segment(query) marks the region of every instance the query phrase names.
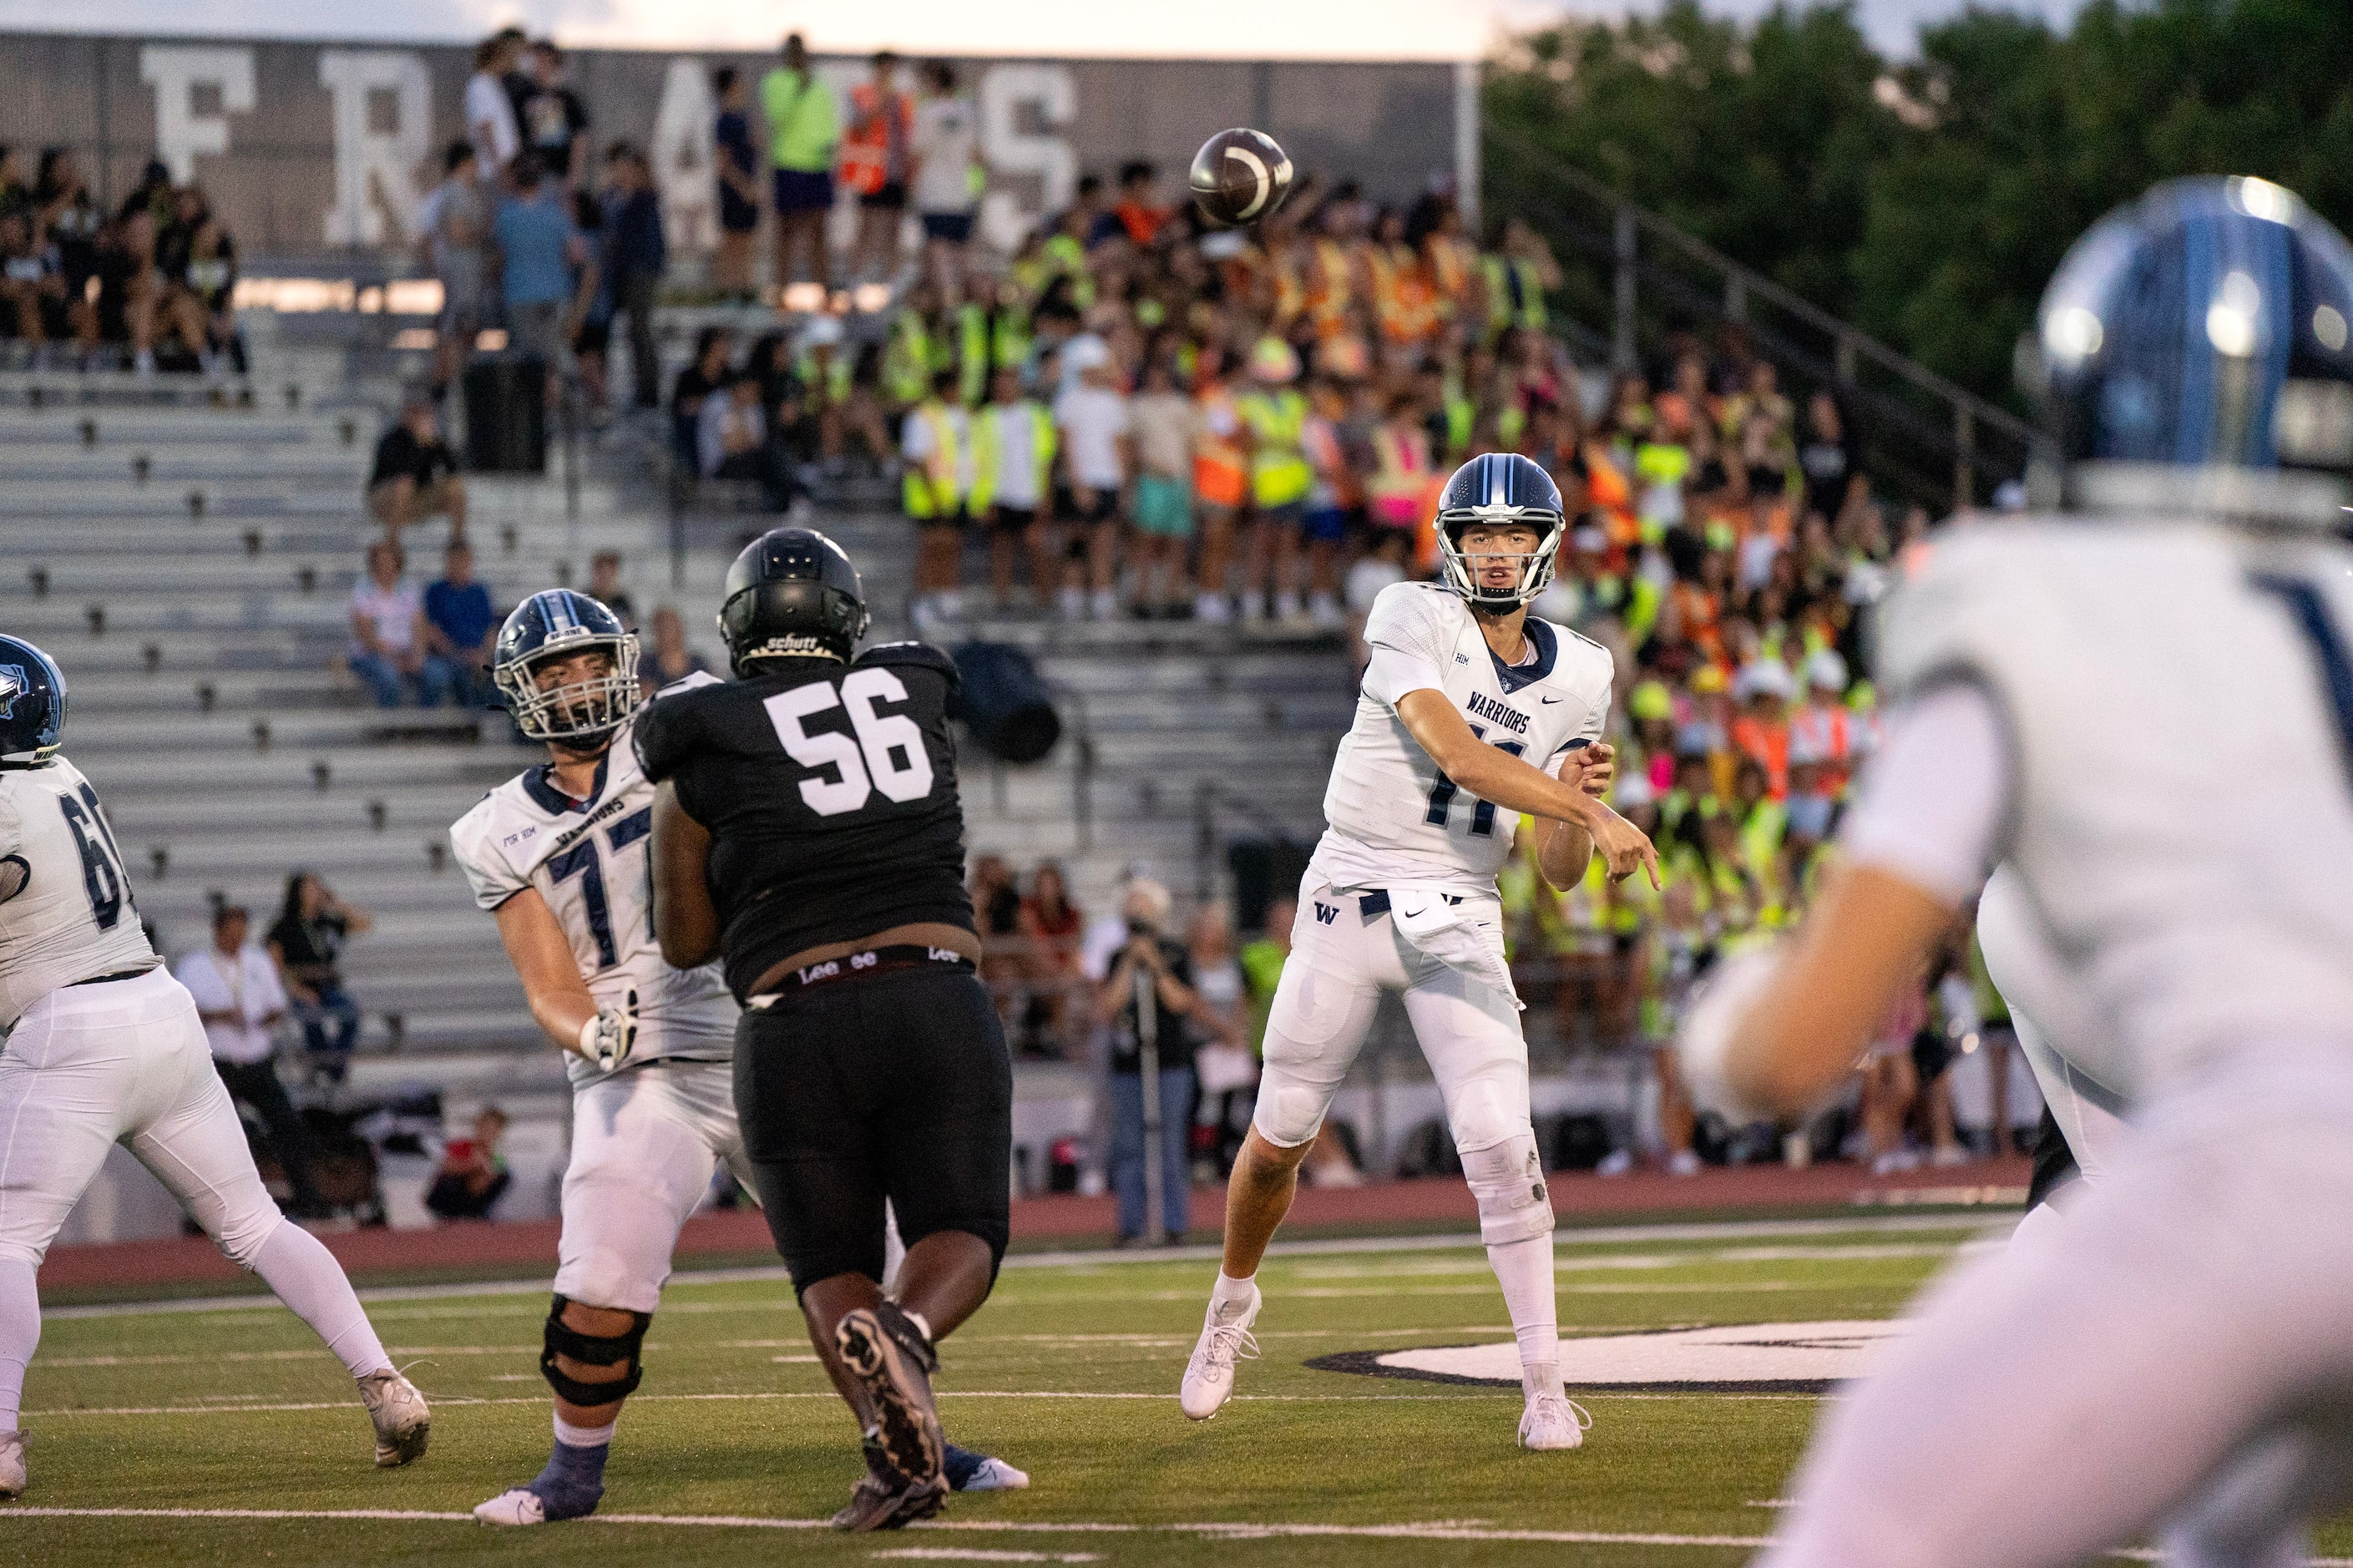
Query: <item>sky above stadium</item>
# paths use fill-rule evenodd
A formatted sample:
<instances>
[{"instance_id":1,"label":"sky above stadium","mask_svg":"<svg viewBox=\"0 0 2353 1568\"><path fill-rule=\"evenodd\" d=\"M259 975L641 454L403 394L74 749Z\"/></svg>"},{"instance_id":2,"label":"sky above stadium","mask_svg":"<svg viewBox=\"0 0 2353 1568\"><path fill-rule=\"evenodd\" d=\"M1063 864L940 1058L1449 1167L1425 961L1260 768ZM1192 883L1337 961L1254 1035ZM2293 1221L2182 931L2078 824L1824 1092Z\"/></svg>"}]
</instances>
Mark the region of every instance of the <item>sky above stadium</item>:
<instances>
[{"instance_id":1,"label":"sky above stadium","mask_svg":"<svg viewBox=\"0 0 2353 1568\"><path fill-rule=\"evenodd\" d=\"M378 0L360 8L344 0L79 0L66 15L54 0L0 0L0 28L33 31L71 30L160 36L262 36L438 41L469 38L512 20L586 47L770 47L784 30L801 29L819 51L859 51L885 45L947 54L1281 58L1469 58L1484 54L1501 30L1537 26L1564 14L1610 16L1651 8L1640 0L1190 0L1166 5L1106 5L1101 0ZM1912 54L1918 25L1958 14L1970 0L1858 0L1857 14L1878 48L1897 56ZM2082 0L2006 0L2008 8L2065 21ZM1774 0L1704 0L1710 11L1750 17L1768 10Z\"/></svg>"}]
</instances>

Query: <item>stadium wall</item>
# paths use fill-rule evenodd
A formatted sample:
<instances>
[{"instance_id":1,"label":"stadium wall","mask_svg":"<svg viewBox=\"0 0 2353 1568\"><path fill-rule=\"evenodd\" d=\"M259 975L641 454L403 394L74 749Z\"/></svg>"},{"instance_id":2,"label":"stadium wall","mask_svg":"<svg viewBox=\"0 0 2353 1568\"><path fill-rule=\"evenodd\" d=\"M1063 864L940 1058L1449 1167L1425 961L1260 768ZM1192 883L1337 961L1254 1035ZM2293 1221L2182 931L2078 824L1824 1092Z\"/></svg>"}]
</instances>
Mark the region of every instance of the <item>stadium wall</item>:
<instances>
[{"instance_id":1,"label":"stadium wall","mask_svg":"<svg viewBox=\"0 0 2353 1568\"><path fill-rule=\"evenodd\" d=\"M248 259L394 263L406 252L417 204L438 176L438 149L464 133L461 102L471 47L222 38L146 42L132 37L0 33L0 144L74 148L103 202L121 198L152 155L206 185ZM1200 139L1221 126L1250 123L1272 132L1301 167L1362 181L1378 197L1400 198L1476 168L1475 94L1462 93L1455 64L997 59L963 62L983 113L982 150L991 178L981 222L989 239L1008 246L1037 216L1066 205L1080 172L1108 172L1124 158L1156 160L1171 195ZM589 108L596 144L624 138L651 148L677 247L700 250L712 238L711 68L731 63L759 76L774 55L582 49L567 55L570 79ZM842 97L868 74L863 58L819 58L817 68Z\"/></svg>"}]
</instances>

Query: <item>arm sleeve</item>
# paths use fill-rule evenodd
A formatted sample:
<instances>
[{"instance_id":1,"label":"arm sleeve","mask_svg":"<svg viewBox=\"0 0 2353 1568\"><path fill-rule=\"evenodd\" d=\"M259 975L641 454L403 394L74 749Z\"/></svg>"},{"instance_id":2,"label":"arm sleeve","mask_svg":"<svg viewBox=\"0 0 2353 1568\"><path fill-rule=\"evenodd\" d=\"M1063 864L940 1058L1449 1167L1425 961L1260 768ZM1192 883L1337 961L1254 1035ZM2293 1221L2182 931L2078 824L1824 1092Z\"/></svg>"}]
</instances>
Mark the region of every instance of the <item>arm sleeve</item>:
<instances>
[{"instance_id":1,"label":"arm sleeve","mask_svg":"<svg viewBox=\"0 0 2353 1568\"><path fill-rule=\"evenodd\" d=\"M1861 774L1858 798L1841 836L1850 860L1890 872L1957 908L1976 891L1992 867L2011 797L2010 746L1991 698L1975 686L1951 685L1935 689L1891 716L1889 740Z\"/></svg>"},{"instance_id":2,"label":"arm sleeve","mask_svg":"<svg viewBox=\"0 0 2353 1568\"><path fill-rule=\"evenodd\" d=\"M1376 597L1364 634L1371 653L1363 689L1391 708L1409 692L1425 688L1443 689L1440 678L1445 652L1430 616L1421 612L1420 591L1410 584L1395 584Z\"/></svg>"},{"instance_id":3,"label":"arm sleeve","mask_svg":"<svg viewBox=\"0 0 2353 1568\"><path fill-rule=\"evenodd\" d=\"M682 702L658 693L656 700L646 707L631 727L631 742L642 772L649 781L657 784L670 778L675 772L685 750L680 716Z\"/></svg>"}]
</instances>

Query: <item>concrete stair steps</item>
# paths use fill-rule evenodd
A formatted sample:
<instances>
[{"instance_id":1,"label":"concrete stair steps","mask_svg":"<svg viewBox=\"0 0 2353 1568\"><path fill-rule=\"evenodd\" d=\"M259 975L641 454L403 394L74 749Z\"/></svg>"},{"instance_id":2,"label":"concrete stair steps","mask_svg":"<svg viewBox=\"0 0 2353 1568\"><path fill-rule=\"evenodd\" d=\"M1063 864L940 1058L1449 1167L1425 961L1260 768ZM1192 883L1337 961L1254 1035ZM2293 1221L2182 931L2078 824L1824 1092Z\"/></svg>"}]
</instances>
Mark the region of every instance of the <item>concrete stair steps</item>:
<instances>
[{"instance_id":1,"label":"concrete stair steps","mask_svg":"<svg viewBox=\"0 0 2353 1568\"><path fill-rule=\"evenodd\" d=\"M441 783L454 789L485 789L515 772L508 757L485 755L487 748L452 747L387 748L308 752L290 751L206 756L126 752L90 771L102 796L135 792L219 790L243 792L258 787L294 791L314 783L313 763L326 763L330 787L361 797L387 784Z\"/></svg>"}]
</instances>

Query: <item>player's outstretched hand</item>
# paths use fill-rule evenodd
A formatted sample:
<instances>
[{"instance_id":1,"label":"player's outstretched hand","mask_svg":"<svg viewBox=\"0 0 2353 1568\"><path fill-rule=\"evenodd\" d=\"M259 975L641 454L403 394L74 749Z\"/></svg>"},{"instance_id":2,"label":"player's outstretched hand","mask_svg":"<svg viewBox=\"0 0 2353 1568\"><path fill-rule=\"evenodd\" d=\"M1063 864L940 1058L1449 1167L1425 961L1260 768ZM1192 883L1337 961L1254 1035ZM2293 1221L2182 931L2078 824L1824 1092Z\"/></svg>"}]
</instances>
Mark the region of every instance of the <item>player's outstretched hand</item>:
<instances>
[{"instance_id":1,"label":"player's outstretched hand","mask_svg":"<svg viewBox=\"0 0 2353 1568\"><path fill-rule=\"evenodd\" d=\"M601 1070L611 1071L625 1062L632 1050L638 1027L638 995L634 989L628 992L621 1006L604 1005L583 1026L579 1045L579 1053L596 1064Z\"/></svg>"},{"instance_id":2,"label":"player's outstretched hand","mask_svg":"<svg viewBox=\"0 0 2353 1568\"><path fill-rule=\"evenodd\" d=\"M1596 851L1603 856L1612 880L1621 880L1641 868L1646 871L1653 889L1661 888L1656 848L1641 829L1603 805L1589 826Z\"/></svg>"}]
</instances>

